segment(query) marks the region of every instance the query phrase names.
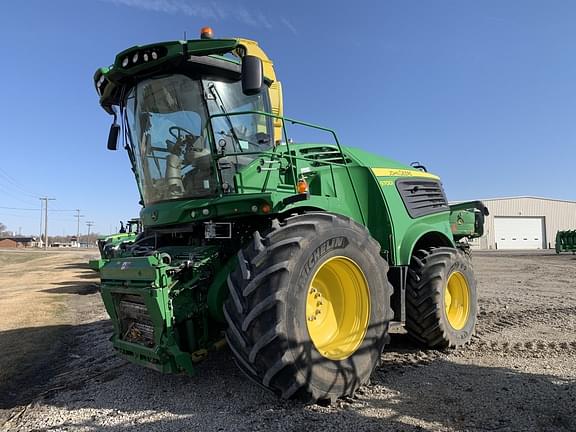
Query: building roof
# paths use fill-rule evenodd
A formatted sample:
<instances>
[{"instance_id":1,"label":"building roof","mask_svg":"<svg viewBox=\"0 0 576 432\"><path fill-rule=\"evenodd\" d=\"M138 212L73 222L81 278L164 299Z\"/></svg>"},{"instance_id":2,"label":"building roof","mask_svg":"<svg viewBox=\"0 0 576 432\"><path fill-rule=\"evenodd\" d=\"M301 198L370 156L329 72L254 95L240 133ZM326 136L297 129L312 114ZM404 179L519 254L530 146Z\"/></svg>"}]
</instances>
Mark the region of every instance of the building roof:
<instances>
[{"instance_id":1,"label":"building roof","mask_svg":"<svg viewBox=\"0 0 576 432\"><path fill-rule=\"evenodd\" d=\"M576 200L570 200L551 198L547 197L531 196L514 196L510 197L505 197L485 198L480 200L483 201L489 201L502 200L523 199L532 199L541 200L554 201L571 203L576 204Z\"/></svg>"},{"instance_id":2,"label":"building roof","mask_svg":"<svg viewBox=\"0 0 576 432\"><path fill-rule=\"evenodd\" d=\"M546 197L530 196L512 196L510 197L499 197L487 198L468 200L462 200L450 201L449 204L456 204L471 201L483 201L481 202L488 201L507 200L520 199L530 199L543 200L560 202L564 202L574 204L576 204L576 200L570 200L551 198Z\"/></svg>"},{"instance_id":3,"label":"building roof","mask_svg":"<svg viewBox=\"0 0 576 432\"><path fill-rule=\"evenodd\" d=\"M0 237L0 241L3 240L11 240L16 242L25 243L34 242L38 240L34 237Z\"/></svg>"}]
</instances>

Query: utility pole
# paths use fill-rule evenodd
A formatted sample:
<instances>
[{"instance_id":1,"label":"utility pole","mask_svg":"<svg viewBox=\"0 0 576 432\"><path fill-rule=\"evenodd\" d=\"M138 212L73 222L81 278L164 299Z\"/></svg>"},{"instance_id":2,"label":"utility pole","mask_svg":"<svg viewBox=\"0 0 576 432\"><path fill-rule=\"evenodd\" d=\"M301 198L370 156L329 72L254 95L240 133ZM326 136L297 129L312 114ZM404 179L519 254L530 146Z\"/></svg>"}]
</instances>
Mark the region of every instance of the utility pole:
<instances>
[{"instance_id":1,"label":"utility pole","mask_svg":"<svg viewBox=\"0 0 576 432\"><path fill-rule=\"evenodd\" d=\"M42 197L43 198L39 198L39 199L44 201L44 212L45 210L44 217L44 222L45 238L45 242L44 249L47 250L48 248L48 201L55 200L54 198Z\"/></svg>"},{"instance_id":2,"label":"utility pole","mask_svg":"<svg viewBox=\"0 0 576 432\"><path fill-rule=\"evenodd\" d=\"M40 228L39 235L40 243L42 239L43 227L43 203L41 200L40 223Z\"/></svg>"},{"instance_id":3,"label":"utility pole","mask_svg":"<svg viewBox=\"0 0 576 432\"><path fill-rule=\"evenodd\" d=\"M87 245L89 245L90 239L89 241L91 227L95 224L94 223L93 221L87 221L86 224L88 227L87 241Z\"/></svg>"},{"instance_id":4,"label":"utility pole","mask_svg":"<svg viewBox=\"0 0 576 432\"><path fill-rule=\"evenodd\" d=\"M77 247L80 247L80 218L84 217L85 216L80 214L80 209L76 209L76 215L73 217L77 218Z\"/></svg>"}]
</instances>

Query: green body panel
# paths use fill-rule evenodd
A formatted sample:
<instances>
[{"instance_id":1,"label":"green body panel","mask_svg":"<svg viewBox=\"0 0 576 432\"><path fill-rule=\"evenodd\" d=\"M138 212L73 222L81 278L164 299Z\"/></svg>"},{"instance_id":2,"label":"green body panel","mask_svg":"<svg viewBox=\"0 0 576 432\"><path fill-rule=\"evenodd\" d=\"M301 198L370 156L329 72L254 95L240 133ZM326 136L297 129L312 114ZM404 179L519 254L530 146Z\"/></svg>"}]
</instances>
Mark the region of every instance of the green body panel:
<instances>
[{"instance_id":1,"label":"green body panel","mask_svg":"<svg viewBox=\"0 0 576 432\"><path fill-rule=\"evenodd\" d=\"M106 262L106 260L99 258L100 259L89 260L88 265L90 269L95 271L99 272Z\"/></svg>"},{"instance_id":2,"label":"green body panel","mask_svg":"<svg viewBox=\"0 0 576 432\"><path fill-rule=\"evenodd\" d=\"M222 219L232 220L239 217L264 214L261 209L263 204L269 204L271 208L270 214L279 214L293 212L299 208L314 209L345 215L366 226L374 238L380 242L383 250L388 252L391 265L408 265L412 247L424 234L436 232L444 236L447 243L451 243L452 235L448 212L417 218L410 217L394 184L402 175L377 177L370 168L398 168L400 173L409 171L414 178L420 177L420 172L408 166L349 147L344 147L343 152L350 158L347 166L316 166L317 162L306 160L303 151L321 146L327 149L331 146L315 144L292 145L291 151L300 153L296 160L297 172L305 171L309 187L309 199L286 205L282 201L296 194L294 176L289 171L283 174L279 171L258 172L257 168L262 165L257 160L237 175L238 193L211 198L164 202L148 205L139 213L145 227L163 227L171 225ZM288 149L278 147L274 154L265 155L280 160L280 166L287 165L290 158ZM364 193L356 194L352 184Z\"/></svg>"},{"instance_id":3,"label":"green body panel","mask_svg":"<svg viewBox=\"0 0 576 432\"><path fill-rule=\"evenodd\" d=\"M130 257L111 259L101 269L101 292L105 307L114 324L113 345L125 357L134 362L148 366L163 372L176 372L183 371L194 375L193 359L219 342L221 338L217 327L207 328L210 320L218 321L219 317L209 317L208 302L197 287L213 276L213 266L217 265L215 258L216 249L212 247L175 247L161 250L156 255L144 257ZM191 257L195 260L192 267L185 269L185 279L178 276L184 271L179 267L182 262ZM143 334L138 327L142 322L151 329L152 337L146 338L138 337ZM167 253L179 258L169 264L164 262L163 257ZM137 311L136 315L130 315L130 309Z\"/></svg>"},{"instance_id":4,"label":"green body panel","mask_svg":"<svg viewBox=\"0 0 576 432\"><path fill-rule=\"evenodd\" d=\"M105 242L111 244L117 244L126 241L131 241L135 239L137 235L136 233L116 233L118 234L114 234L100 237L99 240L101 239Z\"/></svg>"},{"instance_id":5,"label":"green body panel","mask_svg":"<svg viewBox=\"0 0 576 432\"><path fill-rule=\"evenodd\" d=\"M168 201L146 206L141 211L140 216L145 227L156 227L179 224L208 221L220 217L237 217L256 214L262 214L260 209L263 204L272 202L272 198L270 193L257 193L246 195L229 195L213 198L189 200ZM259 208L255 213L251 208L255 205Z\"/></svg>"},{"instance_id":6,"label":"green body panel","mask_svg":"<svg viewBox=\"0 0 576 432\"><path fill-rule=\"evenodd\" d=\"M103 301L114 325L113 345L122 355L134 362L165 372L195 372L193 362L205 357L208 350L220 346L224 328L223 304L228 295L227 278L238 262L237 253L249 244L255 231L264 232L271 227L272 220L307 211L325 211L349 217L366 227L381 246L381 253L392 266L407 266L418 243L426 239L428 245L455 246L455 242L464 236L481 236L475 205L450 207L445 203L420 217L412 216L399 191L398 181L405 179L438 181L438 177L386 158L352 147L342 147L334 131L272 114L257 112L281 122L315 128L333 135L335 144L294 143L284 130L285 139L266 152L258 153L254 161L233 174L233 193L226 193L221 183L213 196L191 199L177 199L146 204L140 214L145 234L167 235L173 243L150 246L150 255L131 257L129 249L114 252L113 256L99 262ZM180 41L133 47L117 55L114 65L98 70L94 78L103 108L112 113L124 89L147 77L171 72L189 56L220 56L238 48L238 39ZM160 48L164 54L158 61L122 68L125 57ZM230 225L230 236L215 239L204 234L215 223ZM107 242L118 244L136 240L122 235L107 237ZM212 137L211 145L214 169L221 156ZM235 112L226 116L251 114ZM211 120L222 115L213 114ZM306 190L298 191L303 184Z\"/></svg>"}]
</instances>

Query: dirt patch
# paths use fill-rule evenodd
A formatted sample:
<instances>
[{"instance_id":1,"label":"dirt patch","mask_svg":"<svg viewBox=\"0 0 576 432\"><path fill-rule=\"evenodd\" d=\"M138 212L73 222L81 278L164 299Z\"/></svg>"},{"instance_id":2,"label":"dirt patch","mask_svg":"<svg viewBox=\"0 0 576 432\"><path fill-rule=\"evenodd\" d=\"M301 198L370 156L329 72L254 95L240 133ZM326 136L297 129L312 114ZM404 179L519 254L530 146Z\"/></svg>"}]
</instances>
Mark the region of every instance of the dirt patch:
<instances>
[{"instance_id":1,"label":"dirt patch","mask_svg":"<svg viewBox=\"0 0 576 432\"><path fill-rule=\"evenodd\" d=\"M4 268L11 265L18 264L27 263L34 260L44 258L52 255L48 252L44 252L37 250L4 250L0 249L0 268Z\"/></svg>"},{"instance_id":2,"label":"dirt patch","mask_svg":"<svg viewBox=\"0 0 576 432\"><path fill-rule=\"evenodd\" d=\"M28 301L64 301L64 311L55 314L65 321L37 327L26 325L19 329L0 330L0 345L7 337L16 340L29 333L32 341L47 333L65 343L48 356L58 366L57 358L65 358L65 366L54 368L45 382L36 389L36 398L23 398L29 404L18 404L10 413L15 416L4 429L19 431L46 430L102 431L257 430L300 431L309 429L370 431L374 430L493 431L576 431L573 415L576 398L576 266L572 256L547 253L475 253L474 264L479 283L479 321L476 335L467 349L442 351L422 350L401 333L394 334L370 385L362 387L356 396L326 407L282 401L245 379L235 367L230 352L224 351L213 355L199 366L199 375L195 377L164 375L126 363L113 352L108 341L111 330L97 292L97 281L64 255L55 262L41 261L47 267L35 266L54 283L39 283ZM2 273L0 284L7 283ZM0 296L0 309L5 298Z\"/></svg>"}]
</instances>

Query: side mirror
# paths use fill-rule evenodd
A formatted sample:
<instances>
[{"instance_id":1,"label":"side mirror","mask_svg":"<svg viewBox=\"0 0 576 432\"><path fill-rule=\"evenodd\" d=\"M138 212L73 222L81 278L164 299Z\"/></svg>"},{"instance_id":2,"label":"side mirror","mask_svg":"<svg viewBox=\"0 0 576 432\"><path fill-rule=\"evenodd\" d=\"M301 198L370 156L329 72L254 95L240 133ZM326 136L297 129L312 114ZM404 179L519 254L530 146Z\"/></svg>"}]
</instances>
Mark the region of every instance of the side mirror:
<instances>
[{"instance_id":1,"label":"side mirror","mask_svg":"<svg viewBox=\"0 0 576 432\"><path fill-rule=\"evenodd\" d=\"M120 125L113 123L110 128L107 145L108 150L116 150L117 148L118 137L120 132Z\"/></svg>"},{"instance_id":2,"label":"side mirror","mask_svg":"<svg viewBox=\"0 0 576 432\"><path fill-rule=\"evenodd\" d=\"M241 69L242 77L242 90L245 95L254 95L260 93L263 83L263 67L261 59L258 57L249 55L245 55L242 59L242 65Z\"/></svg>"}]
</instances>

